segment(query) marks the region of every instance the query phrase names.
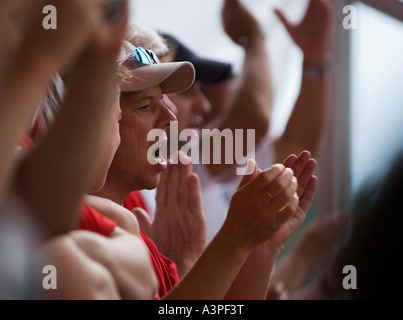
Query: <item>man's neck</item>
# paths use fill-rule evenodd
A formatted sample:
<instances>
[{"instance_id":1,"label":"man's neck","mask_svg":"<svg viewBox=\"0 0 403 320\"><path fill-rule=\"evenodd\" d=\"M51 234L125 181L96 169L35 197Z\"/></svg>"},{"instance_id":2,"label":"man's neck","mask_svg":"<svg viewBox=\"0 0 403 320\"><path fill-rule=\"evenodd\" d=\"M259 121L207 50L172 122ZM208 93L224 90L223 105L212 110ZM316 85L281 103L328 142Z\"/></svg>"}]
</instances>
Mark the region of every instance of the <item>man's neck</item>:
<instances>
[{"instance_id":1,"label":"man's neck","mask_svg":"<svg viewBox=\"0 0 403 320\"><path fill-rule=\"evenodd\" d=\"M125 192L124 190L120 190L117 188L113 188L111 187L106 183L103 188L99 191L93 194L93 195L104 198L108 199L120 205L123 205L124 200L126 199L129 194L129 192Z\"/></svg>"}]
</instances>

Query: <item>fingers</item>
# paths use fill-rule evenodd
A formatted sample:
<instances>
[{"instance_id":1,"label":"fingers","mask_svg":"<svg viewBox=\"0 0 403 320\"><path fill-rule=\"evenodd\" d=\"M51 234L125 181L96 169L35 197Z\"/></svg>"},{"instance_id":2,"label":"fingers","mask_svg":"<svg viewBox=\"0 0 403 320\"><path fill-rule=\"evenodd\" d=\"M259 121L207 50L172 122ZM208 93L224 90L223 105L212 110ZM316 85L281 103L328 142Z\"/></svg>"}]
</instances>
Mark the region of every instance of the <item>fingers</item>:
<instances>
[{"instance_id":1,"label":"fingers","mask_svg":"<svg viewBox=\"0 0 403 320\"><path fill-rule=\"evenodd\" d=\"M318 182L318 180L316 176L312 176L309 180L309 181L305 189L303 194L300 198L299 205L301 209L305 212L307 212L312 202L317 188Z\"/></svg>"},{"instance_id":2,"label":"fingers","mask_svg":"<svg viewBox=\"0 0 403 320\"><path fill-rule=\"evenodd\" d=\"M298 196L302 196L302 195L312 176L316 168L316 161L312 158L307 161L307 162L301 173L298 178Z\"/></svg>"},{"instance_id":3,"label":"fingers","mask_svg":"<svg viewBox=\"0 0 403 320\"><path fill-rule=\"evenodd\" d=\"M284 160L283 165L286 167L291 168L293 167L295 163L298 158L295 154L293 154L289 156Z\"/></svg>"},{"instance_id":4,"label":"fingers","mask_svg":"<svg viewBox=\"0 0 403 320\"><path fill-rule=\"evenodd\" d=\"M246 37L252 34L261 32L261 28L257 20L244 4L239 0L225 0L222 10L222 18L224 29L229 37L235 42L239 44L240 37Z\"/></svg>"},{"instance_id":5,"label":"fingers","mask_svg":"<svg viewBox=\"0 0 403 320\"><path fill-rule=\"evenodd\" d=\"M316 160L312 158L309 151L302 151L297 158L295 155L290 155L284 162L285 166L290 168L294 171L294 175L298 180L298 190L297 192L299 197L301 197L314 172L316 168Z\"/></svg>"},{"instance_id":6,"label":"fingers","mask_svg":"<svg viewBox=\"0 0 403 320\"><path fill-rule=\"evenodd\" d=\"M274 11L277 16L280 20L288 32L289 33L291 33L292 24L290 23L283 13L283 12L278 9L274 9Z\"/></svg>"},{"instance_id":7,"label":"fingers","mask_svg":"<svg viewBox=\"0 0 403 320\"><path fill-rule=\"evenodd\" d=\"M31 41L36 43L38 48L47 48L49 51L54 50L54 57L62 57L65 51L65 57L71 57L73 52L77 52L88 38L95 28L96 23L99 21L102 14L103 4L99 1L68 1L64 0L57 3L57 33L47 31L43 29L42 24L43 15L41 9L46 5L46 1L36 1L34 6L30 7L32 13L30 14L29 25L27 29L26 40L31 45Z\"/></svg>"},{"instance_id":8,"label":"fingers","mask_svg":"<svg viewBox=\"0 0 403 320\"><path fill-rule=\"evenodd\" d=\"M225 0L223 5L222 14L225 15L229 10L231 13L236 12L240 12L245 11L243 13L244 15L246 11L247 13L246 7L238 0ZM240 11L241 10L243 11Z\"/></svg>"},{"instance_id":9,"label":"fingers","mask_svg":"<svg viewBox=\"0 0 403 320\"><path fill-rule=\"evenodd\" d=\"M102 2L105 7L103 11L103 17L95 27L91 38L86 44L85 52L93 57L96 57L102 59L107 58L114 62L117 60L121 52L123 42L126 34L129 14L128 4L127 0L110 0ZM109 3L109 8L105 5Z\"/></svg>"},{"instance_id":10,"label":"fingers","mask_svg":"<svg viewBox=\"0 0 403 320\"><path fill-rule=\"evenodd\" d=\"M118 0L109 0L109 3L106 5L108 6L106 11L105 12L105 19L110 22L114 22L119 21L121 17L125 10L125 8L124 7L128 4L124 2L126 1Z\"/></svg>"},{"instance_id":11,"label":"fingers","mask_svg":"<svg viewBox=\"0 0 403 320\"><path fill-rule=\"evenodd\" d=\"M201 189L199 177L195 174L193 173L188 176L187 181L188 189L189 187L189 192L188 205L192 214L199 214L201 213L204 217L202 204Z\"/></svg>"},{"instance_id":12,"label":"fingers","mask_svg":"<svg viewBox=\"0 0 403 320\"><path fill-rule=\"evenodd\" d=\"M118 20L112 21L107 21L105 17L107 8L104 0L89 0L85 1L73 0L59 0L56 5L57 9L57 32L49 32L42 27L42 21L43 17L42 10L43 4L49 4L44 1L36 1L32 7L23 43L25 47L30 48L31 55L36 58L43 58L49 66L57 70L70 65L75 59L77 54L86 52L98 46L102 50L101 52L109 55L113 58L119 54L121 45L127 28L128 16L128 0L119 0L119 8L120 14L116 14L116 9L114 17Z\"/></svg>"},{"instance_id":13,"label":"fingers","mask_svg":"<svg viewBox=\"0 0 403 320\"><path fill-rule=\"evenodd\" d=\"M263 171L249 184L252 192L260 192L264 189L270 184L279 176L280 176L285 169L284 165L280 164L275 164L268 169Z\"/></svg>"},{"instance_id":14,"label":"fingers","mask_svg":"<svg viewBox=\"0 0 403 320\"><path fill-rule=\"evenodd\" d=\"M284 168L286 169L272 181L268 184L268 185L263 191L267 193L273 198L275 198L281 194L289 187L292 182L295 187L297 186L297 182L294 176L292 169L288 168Z\"/></svg>"},{"instance_id":15,"label":"fingers","mask_svg":"<svg viewBox=\"0 0 403 320\"><path fill-rule=\"evenodd\" d=\"M238 189L239 189L251 181L256 178L259 173L255 160L251 159L249 159L247 163L246 173L247 172L252 172L252 174L248 175L244 175L238 187Z\"/></svg>"},{"instance_id":16,"label":"fingers","mask_svg":"<svg viewBox=\"0 0 403 320\"><path fill-rule=\"evenodd\" d=\"M170 173L168 178L163 180L165 184L164 190L162 190L165 194L165 202L171 213L177 212L180 214L186 214L189 210L189 203L188 199L190 190L188 186L188 179L192 172L192 168L191 159L184 154L184 153L180 151L175 154L175 157L179 160L177 164L169 164ZM180 210L176 210L179 206Z\"/></svg>"},{"instance_id":17,"label":"fingers","mask_svg":"<svg viewBox=\"0 0 403 320\"><path fill-rule=\"evenodd\" d=\"M331 9L331 5L329 1L327 0L310 0L309 4L305 13L304 19L307 19L311 17L316 17L322 15L327 12L332 10Z\"/></svg>"},{"instance_id":18,"label":"fingers","mask_svg":"<svg viewBox=\"0 0 403 320\"><path fill-rule=\"evenodd\" d=\"M311 154L307 151L302 151L299 156L291 155L286 158L283 165L275 165L259 174L251 184L256 192L266 193L266 197L270 199L270 208L275 211L283 211L291 214L296 202L301 207L302 211L306 214L313 200L317 187L318 180L313 174L316 167L316 161L311 158ZM282 216L286 220L287 214ZM287 209L283 209L285 205Z\"/></svg>"},{"instance_id":19,"label":"fingers","mask_svg":"<svg viewBox=\"0 0 403 320\"><path fill-rule=\"evenodd\" d=\"M286 207L285 207L278 213L277 218L277 222L279 225L283 225L286 221L290 219L297 210L299 205L299 199L295 192L291 200L287 205Z\"/></svg>"},{"instance_id":20,"label":"fingers","mask_svg":"<svg viewBox=\"0 0 403 320\"><path fill-rule=\"evenodd\" d=\"M178 166L179 179L178 200L179 205L182 213L186 213L189 208L188 203L189 205L188 199L190 190L188 186L188 178L192 172L192 167L189 156L188 158L183 152L180 152L178 156L179 156L179 162L174 166Z\"/></svg>"},{"instance_id":21,"label":"fingers","mask_svg":"<svg viewBox=\"0 0 403 320\"><path fill-rule=\"evenodd\" d=\"M108 38L112 41L116 41L118 45L124 37L126 33L127 29L127 25L129 17L129 5L127 0L115 0L113 1L109 0L111 5L105 10L105 17L102 24L105 27L103 31Z\"/></svg>"},{"instance_id":22,"label":"fingers","mask_svg":"<svg viewBox=\"0 0 403 320\"><path fill-rule=\"evenodd\" d=\"M167 193L168 188L167 184L170 178L171 170L171 165L168 159L168 165L166 169L161 173L160 178L157 189L156 196L157 208L160 204L163 208L166 205L167 201Z\"/></svg>"},{"instance_id":23,"label":"fingers","mask_svg":"<svg viewBox=\"0 0 403 320\"><path fill-rule=\"evenodd\" d=\"M291 182L285 189L279 188L279 190L285 190L276 196L269 200L270 202L270 207L273 211L278 212L280 211L290 203L295 197L298 199L296 192L298 186L295 177L292 177ZM280 176L280 178L276 180L273 184L278 180L282 178Z\"/></svg>"},{"instance_id":24,"label":"fingers","mask_svg":"<svg viewBox=\"0 0 403 320\"><path fill-rule=\"evenodd\" d=\"M302 151L298 156L294 164L291 168L294 172L295 177L299 180L300 176L304 169L307 163L311 157L311 155L309 151Z\"/></svg>"},{"instance_id":25,"label":"fingers","mask_svg":"<svg viewBox=\"0 0 403 320\"><path fill-rule=\"evenodd\" d=\"M136 217L138 221L141 228L142 230L148 234L149 234L150 228L151 230L152 223L147 212L144 209L140 208L134 208L133 211L133 213Z\"/></svg>"},{"instance_id":26,"label":"fingers","mask_svg":"<svg viewBox=\"0 0 403 320\"><path fill-rule=\"evenodd\" d=\"M169 181L167 181L167 191L168 193L166 201L167 207L172 210L168 210L172 211L173 208L177 207L180 195L178 191L180 175L180 171L179 164L174 164L170 163L171 171L169 178ZM179 156L178 152L176 155ZM180 161L177 162L180 163Z\"/></svg>"}]
</instances>

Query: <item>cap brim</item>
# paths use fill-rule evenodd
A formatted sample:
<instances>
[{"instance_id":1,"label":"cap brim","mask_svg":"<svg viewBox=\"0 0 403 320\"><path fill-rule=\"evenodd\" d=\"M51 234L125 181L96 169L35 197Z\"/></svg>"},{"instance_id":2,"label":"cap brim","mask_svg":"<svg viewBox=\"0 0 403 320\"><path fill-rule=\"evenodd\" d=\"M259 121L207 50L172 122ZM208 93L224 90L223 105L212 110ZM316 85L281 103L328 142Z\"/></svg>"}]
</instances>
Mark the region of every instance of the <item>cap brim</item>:
<instances>
[{"instance_id":1,"label":"cap brim","mask_svg":"<svg viewBox=\"0 0 403 320\"><path fill-rule=\"evenodd\" d=\"M131 70L132 76L130 79L121 83L120 88L122 92L135 92L159 86L164 94L184 91L191 87L195 79L195 67L189 62L174 62L170 63L165 63L144 65L133 70Z\"/></svg>"}]
</instances>

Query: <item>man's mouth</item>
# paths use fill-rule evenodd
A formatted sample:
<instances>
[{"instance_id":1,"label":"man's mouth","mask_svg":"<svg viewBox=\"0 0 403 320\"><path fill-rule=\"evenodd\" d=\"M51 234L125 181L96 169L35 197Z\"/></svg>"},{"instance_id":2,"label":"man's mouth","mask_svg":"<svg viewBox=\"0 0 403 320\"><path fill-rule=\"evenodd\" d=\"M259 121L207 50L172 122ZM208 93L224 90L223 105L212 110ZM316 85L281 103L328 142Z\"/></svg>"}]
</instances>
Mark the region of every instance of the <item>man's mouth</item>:
<instances>
[{"instance_id":1,"label":"man's mouth","mask_svg":"<svg viewBox=\"0 0 403 320\"><path fill-rule=\"evenodd\" d=\"M157 145L155 147L152 154L154 159L156 163L163 165L166 165L167 163L166 157L167 151L167 144L168 140L169 139L165 138Z\"/></svg>"}]
</instances>

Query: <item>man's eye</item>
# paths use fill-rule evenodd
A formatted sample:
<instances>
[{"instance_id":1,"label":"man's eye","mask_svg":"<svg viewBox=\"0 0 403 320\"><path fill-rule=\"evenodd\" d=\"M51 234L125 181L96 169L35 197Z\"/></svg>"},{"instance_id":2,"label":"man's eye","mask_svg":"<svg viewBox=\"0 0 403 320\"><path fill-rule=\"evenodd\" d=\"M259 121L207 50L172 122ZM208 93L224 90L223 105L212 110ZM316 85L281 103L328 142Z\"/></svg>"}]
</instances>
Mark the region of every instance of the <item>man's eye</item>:
<instances>
[{"instance_id":1,"label":"man's eye","mask_svg":"<svg viewBox=\"0 0 403 320\"><path fill-rule=\"evenodd\" d=\"M177 93L178 95L183 96L188 96L192 93L191 92L190 90L185 90L187 91L184 91Z\"/></svg>"},{"instance_id":2,"label":"man's eye","mask_svg":"<svg viewBox=\"0 0 403 320\"><path fill-rule=\"evenodd\" d=\"M149 109L150 105L147 105L145 106L140 107L136 110L143 111L147 111Z\"/></svg>"}]
</instances>

